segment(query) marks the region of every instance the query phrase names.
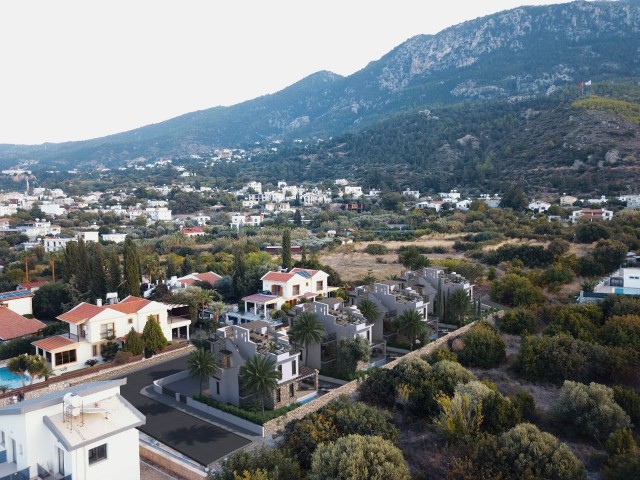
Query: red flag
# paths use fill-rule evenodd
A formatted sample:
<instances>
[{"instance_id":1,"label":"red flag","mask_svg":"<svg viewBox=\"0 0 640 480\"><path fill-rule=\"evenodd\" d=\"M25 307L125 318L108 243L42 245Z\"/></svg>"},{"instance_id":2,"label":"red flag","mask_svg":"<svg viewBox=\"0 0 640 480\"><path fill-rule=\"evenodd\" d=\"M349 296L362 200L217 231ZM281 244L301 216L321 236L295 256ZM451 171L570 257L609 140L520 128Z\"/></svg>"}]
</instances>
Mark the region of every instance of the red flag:
<instances>
[{"instance_id":1,"label":"red flag","mask_svg":"<svg viewBox=\"0 0 640 480\"><path fill-rule=\"evenodd\" d=\"M583 82L579 82L578 86L579 88L583 88Z\"/></svg>"}]
</instances>

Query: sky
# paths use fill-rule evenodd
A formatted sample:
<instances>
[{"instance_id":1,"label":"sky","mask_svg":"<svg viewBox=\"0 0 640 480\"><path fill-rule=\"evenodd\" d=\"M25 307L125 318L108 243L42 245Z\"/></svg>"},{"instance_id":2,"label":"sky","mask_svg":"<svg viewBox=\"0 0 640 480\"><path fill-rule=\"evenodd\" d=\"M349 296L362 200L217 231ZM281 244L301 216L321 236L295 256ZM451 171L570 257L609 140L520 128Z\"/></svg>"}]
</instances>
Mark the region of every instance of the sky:
<instances>
[{"instance_id":1,"label":"sky","mask_svg":"<svg viewBox=\"0 0 640 480\"><path fill-rule=\"evenodd\" d=\"M278 91L317 71L326 70L347 76L363 68L406 40L418 34L434 34L451 25L521 5L560 3L564 0L493 0L489 2L453 0L438 3L418 0L100 0L5 0L0 5L0 143L31 144L89 139L129 130L191 112L221 105L228 106Z\"/></svg>"}]
</instances>

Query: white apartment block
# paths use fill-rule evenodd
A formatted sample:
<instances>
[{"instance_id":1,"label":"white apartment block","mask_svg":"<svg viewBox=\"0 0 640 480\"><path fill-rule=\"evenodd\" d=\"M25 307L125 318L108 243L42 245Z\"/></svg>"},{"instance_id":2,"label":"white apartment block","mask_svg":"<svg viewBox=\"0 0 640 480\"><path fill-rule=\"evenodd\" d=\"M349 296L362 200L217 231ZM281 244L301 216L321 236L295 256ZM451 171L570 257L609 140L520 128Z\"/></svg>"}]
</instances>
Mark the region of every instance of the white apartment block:
<instances>
[{"instance_id":1,"label":"white apartment block","mask_svg":"<svg viewBox=\"0 0 640 480\"><path fill-rule=\"evenodd\" d=\"M54 478L67 480L140 479L139 434L135 428L145 424L145 417L120 395L120 387L126 383L126 379L84 383L66 390L50 393L0 408L0 476L4 479L21 479Z\"/></svg>"}]
</instances>

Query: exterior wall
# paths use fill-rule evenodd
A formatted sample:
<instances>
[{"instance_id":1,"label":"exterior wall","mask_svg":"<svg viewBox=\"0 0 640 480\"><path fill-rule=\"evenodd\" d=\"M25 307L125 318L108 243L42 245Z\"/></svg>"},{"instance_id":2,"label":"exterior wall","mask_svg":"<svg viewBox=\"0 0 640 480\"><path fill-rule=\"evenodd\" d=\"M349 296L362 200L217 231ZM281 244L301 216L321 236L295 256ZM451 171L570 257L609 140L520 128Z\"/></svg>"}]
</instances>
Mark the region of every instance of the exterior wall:
<instances>
[{"instance_id":1,"label":"exterior wall","mask_svg":"<svg viewBox=\"0 0 640 480\"><path fill-rule=\"evenodd\" d=\"M27 296L20 298L10 299L3 301L11 311L24 316L33 314L32 305L32 296Z\"/></svg>"},{"instance_id":2,"label":"exterior wall","mask_svg":"<svg viewBox=\"0 0 640 480\"><path fill-rule=\"evenodd\" d=\"M113 479L140 478L140 465L138 451L138 433L137 429L132 428L118 434L78 449L72 452L73 478L80 478L89 480L93 479L97 480L109 478ZM88 460L88 453L90 449L106 443L107 447L107 458L89 466Z\"/></svg>"},{"instance_id":3,"label":"exterior wall","mask_svg":"<svg viewBox=\"0 0 640 480\"><path fill-rule=\"evenodd\" d=\"M623 280L624 288L636 288L640 289L640 268L622 268L623 274Z\"/></svg>"},{"instance_id":4,"label":"exterior wall","mask_svg":"<svg viewBox=\"0 0 640 480\"><path fill-rule=\"evenodd\" d=\"M407 310L415 310L422 316L424 320L427 320L427 309L428 305L422 301L407 301L403 303L398 303L396 295L393 294L389 285L376 283L374 286L374 291L373 293L388 310L394 312L396 316ZM402 292L396 292L399 294Z\"/></svg>"}]
</instances>

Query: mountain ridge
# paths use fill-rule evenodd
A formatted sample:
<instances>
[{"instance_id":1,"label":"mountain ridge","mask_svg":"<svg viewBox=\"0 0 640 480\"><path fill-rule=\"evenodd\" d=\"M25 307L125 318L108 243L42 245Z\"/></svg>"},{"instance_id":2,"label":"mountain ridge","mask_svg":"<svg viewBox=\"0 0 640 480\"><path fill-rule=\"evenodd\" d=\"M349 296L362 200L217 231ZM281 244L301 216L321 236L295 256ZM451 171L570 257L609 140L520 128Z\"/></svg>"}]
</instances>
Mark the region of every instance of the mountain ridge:
<instances>
[{"instance_id":1,"label":"mountain ridge","mask_svg":"<svg viewBox=\"0 0 640 480\"><path fill-rule=\"evenodd\" d=\"M537 95L545 95L580 81L640 75L640 7L628 2L580 2L544 6L525 6L474 19L449 27L434 35L418 35L407 40L354 74L344 77L328 71L316 72L280 91L228 107L215 107L185 114L148 126L92 140L35 146L0 145L0 160L3 164L30 159L57 165L114 165L137 157L152 158L195 153L216 147L227 147L277 139L327 137L359 130L396 114L444 103L503 98L515 101Z\"/></svg>"}]
</instances>

